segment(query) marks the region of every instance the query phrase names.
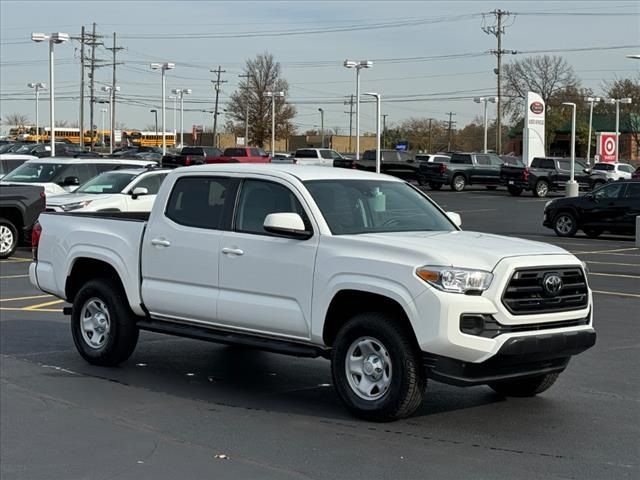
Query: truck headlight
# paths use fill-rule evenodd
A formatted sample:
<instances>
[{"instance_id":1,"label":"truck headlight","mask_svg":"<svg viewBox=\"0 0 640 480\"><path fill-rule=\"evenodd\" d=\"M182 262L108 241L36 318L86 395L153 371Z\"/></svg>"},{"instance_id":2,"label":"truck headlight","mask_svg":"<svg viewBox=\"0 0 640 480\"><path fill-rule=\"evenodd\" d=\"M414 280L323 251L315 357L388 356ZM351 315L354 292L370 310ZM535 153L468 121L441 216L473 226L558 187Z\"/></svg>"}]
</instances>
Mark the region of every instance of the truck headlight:
<instances>
[{"instance_id":1,"label":"truck headlight","mask_svg":"<svg viewBox=\"0 0 640 480\"><path fill-rule=\"evenodd\" d=\"M64 205L61 205L62 210L66 212L83 208L89 205L92 201L93 200L87 200L85 201L77 202Z\"/></svg>"},{"instance_id":2,"label":"truck headlight","mask_svg":"<svg viewBox=\"0 0 640 480\"><path fill-rule=\"evenodd\" d=\"M465 293L473 291L482 292L489 288L493 277L492 273L486 271L452 267L424 266L416 269L416 275L429 284L443 291L454 293Z\"/></svg>"}]
</instances>

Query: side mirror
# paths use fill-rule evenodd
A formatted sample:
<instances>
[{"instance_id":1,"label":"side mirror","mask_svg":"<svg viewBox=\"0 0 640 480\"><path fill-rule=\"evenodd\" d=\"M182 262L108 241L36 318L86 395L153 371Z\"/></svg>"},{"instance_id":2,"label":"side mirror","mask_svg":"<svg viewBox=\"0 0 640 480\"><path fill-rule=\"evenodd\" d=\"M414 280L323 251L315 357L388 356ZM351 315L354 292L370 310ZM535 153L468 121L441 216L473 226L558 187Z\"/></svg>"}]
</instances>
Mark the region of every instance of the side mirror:
<instances>
[{"instance_id":1,"label":"side mirror","mask_svg":"<svg viewBox=\"0 0 640 480\"><path fill-rule=\"evenodd\" d=\"M69 176L64 178L62 185L63 187L66 186L68 187L73 186L78 186L80 183L78 177L73 176Z\"/></svg>"},{"instance_id":2,"label":"side mirror","mask_svg":"<svg viewBox=\"0 0 640 480\"><path fill-rule=\"evenodd\" d=\"M135 200L140 196L148 195L148 189L145 187L135 187L131 193L131 196L134 201Z\"/></svg>"},{"instance_id":3,"label":"side mirror","mask_svg":"<svg viewBox=\"0 0 640 480\"><path fill-rule=\"evenodd\" d=\"M582 172L589 174L591 173L591 169L590 168L586 168L582 170L584 171Z\"/></svg>"},{"instance_id":4,"label":"side mirror","mask_svg":"<svg viewBox=\"0 0 640 480\"><path fill-rule=\"evenodd\" d=\"M299 239L307 239L311 237L312 233L306 230L305 227L304 222L299 214L295 213L275 213L267 215L265 219L263 226L266 231L283 237Z\"/></svg>"},{"instance_id":5,"label":"side mirror","mask_svg":"<svg viewBox=\"0 0 640 480\"><path fill-rule=\"evenodd\" d=\"M462 224L462 220L461 217L458 213L454 212L446 212L446 214L451 221L459 228L460 228Z\"/></svg>"}]
</instances>

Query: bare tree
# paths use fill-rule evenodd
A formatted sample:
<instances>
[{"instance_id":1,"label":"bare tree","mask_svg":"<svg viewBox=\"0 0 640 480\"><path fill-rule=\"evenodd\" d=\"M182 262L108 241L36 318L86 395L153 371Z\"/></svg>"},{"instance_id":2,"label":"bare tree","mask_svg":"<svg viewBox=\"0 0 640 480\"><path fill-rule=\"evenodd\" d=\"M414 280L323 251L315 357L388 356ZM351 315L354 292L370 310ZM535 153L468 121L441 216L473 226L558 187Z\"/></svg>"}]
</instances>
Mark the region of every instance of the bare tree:
<instances>
[{"instance_id":1,"label":"bare tree","mask_svg":"<svg viewBox=\"0 0 640 480\"><path fill-rule=\"evenodd\" d=\"M504 111L511 114L512 121L516 121L522 116L524 108L524 101L528 91L537 92L548 106L555 94L563 90L579 87L579 82L571 65L562 57L545 55L541 56L530 57L503 66L503 73L504 83L503 88L504 94L507 98L504 104Z\"/></svg>"},{"instance_id":2,"label":"bare tree","mask_svg":"<svg viewBox=\"0 0 640 480\"><path fill-rule=\"evenodd\" d=\"M252 59L246 61L245 74L249 76L241 81L238 89L231 96L227 106L227 116L232 119L231 130L244 135L244 128L245 116L248 108L249 137L248 142L262 147L267 139L271 137L271 98L264 94L269 91L284 92L285 98L275 98L276 134L276 139L284 138L294 133L295 128L291 121L296 113L295 107L286 102L288 91L288 82L281 75L281 66L270 53L263 53Z\"/></svg>"},{"instance_id":3,"label":"bare tree","mask_svg":"<svg viewBox=\"0 0 640 480\"><path fill-rule=\"evenodd\" d=\"M616 99L625 98L631 98L633 103L620 105L620 128L621 132L628 132L634 140L634 145L640 145L640 73L634 78L617 79L603 84L603 89L607 97ZM613 117L615 110L615 106L611 104L601 104L597 106L599 112L605 112ZM622 143L621 145L621 155L622 153Z\"/></svg>"},{"instance_id":4,"label":"bare tree","mask_svg":"<svg viewBox=\"0 0 640 480\"><path fill-rule=\"evenodd\" d=\"M29 119L27 115L19 113L7 114L3 121L3 124L12 126L23 127L29 123Z\"/></svg>"},{"instance_id":5,"label":"bare tree","mask_svg":"<svg viewBox=\"0 0 640 480\"><path fill-rule=\"evenodd\" d=\"M64 128L68 127L68 121L64 120L56 120L55 123L55 127Z\"/></svg>"}]
</instances>

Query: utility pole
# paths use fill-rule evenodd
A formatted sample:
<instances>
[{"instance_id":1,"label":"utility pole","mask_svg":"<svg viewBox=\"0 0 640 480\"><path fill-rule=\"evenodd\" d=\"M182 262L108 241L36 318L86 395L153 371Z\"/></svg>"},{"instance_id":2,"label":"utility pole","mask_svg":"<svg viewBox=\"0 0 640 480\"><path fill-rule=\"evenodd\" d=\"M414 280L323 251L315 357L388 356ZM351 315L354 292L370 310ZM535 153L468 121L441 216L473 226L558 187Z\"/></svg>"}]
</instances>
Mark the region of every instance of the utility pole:
<instances>
[{"instance_id":1,"label":"utility pole","mask_svg":"<svg viewBox=\"0 0 640 480\"><path fill-rule=\"evenodd\" d=\"M96 32L96 22L93 23L91 42L91 60L90 87L90 125L91 139L90 143L91 149L92 151L94 147L94 117L95 95L95 51L97 43Z\"/></svg>"},{"instance_id":2,"label":"utility pole","mask_svg":"<svg viewBox=\"0 0 640 480\"><path fill-rule=\"evenodd\" d=\"M386 117L389 115L387 114L382 114L382 121L383 125L382 134L382 148L385 148L386 146L386 121Z\"/></svg>"},{"instance_id":3,"label":"utility pole","mask_svg":"<svg viewBox=\"0 0 640 480\"><path fill-rule=\"evenodd\" d=\"M245 128L244 147L248 146L249 122L249 97L250 93L249 86L249 82L250 74L241 74L237 77L246 79L245 98Z\"/></svg>"},{"instance_id":4,"label":"utility pole","mask_svg":"<svg viewBox=\"0 0 640 480\"><path fill-rule=\"evenodd\" d=\"M216 137L217 127L218 107L220 87L220 83L226 83L226 81L220 81L221 73L226 73L226 71L221 69L219 65L217 70L209 70L213 73L216 73L217 77L216 80L212 80L213 85L214 83L215 97L214 115L213 130L213 145L217 147Z\"/></svg>"},{"instance_id":5,"label":"utility pole","mask_svg":"<svg viewBox=\"0 0 640 480\"><path fill-rule=\"evenodd\" d=\"M433 119L429 118L428 141L428 153L433 153L432 150L432 120Z\"/></svg>"},{"instance_id":6,"label":"utility pole","mask_svg":"<svg viewBox=\"0 0 640 480\"><path fill-rule=\"evenodd\" d=\"M355 95L351 94L349 100L344 102L344 105L348 105L350 106L349 115L349 150L351 153L352 149L352 145L353 129L352 130L353 122L353 114L354 96Z\"/></svg>"},{"instance_id":7,"label":"utility pole","mask_svg":"<svg viewBox=\"0 0 640 480\"><path fill-rule=\"evenodd\" d=\"M452 125L457 122L452 121L452 116L455 116L456 114L452 112L449 112L448 115L449 115L448 128L448 152L451 152L452 144Z\"/></svg>"},{"instance_id":8,"label":"utility pole","mask_svg":"<svg viewBox=\"0 0 640 480\"><path fill-rule=\"evenodd\" d=\"M79 119L80 141L80 148L84 150L84 93L85 71L85 55L84 51L85 43L85 28L83 25L81 28L81 35L80 40L81 46L80 50L81 66L80 91Z\"/></svg>"},{"instance_id":9,"label":"utility pole","mask_svg":"<svg viewBox=\"0 0 640 480\"><path fill-rule=\"evenodd\" d=\"M110 149L113 150L115 136L116 122L116 116L115 112L116 108L116 100L115 96L117 91L116 86L116 65L118 64L116 61L117 51L124 49L123 47L116 47L116 34L114 31L113 36L113 48L107 48L107 50L111 50L113 55L112 60L112 71L111 110L110 114L111 116Z\"/></svg>"},{"instance_id":10,"label":"utility pole","mask_svg":"<svg viewBox=\"0 0 640 480\"><path fill-rule=\"evenodd\" d=\"M489 52L497 56L497 68L494 70L497 76L497 94L496 109L497 113L496 126L496 151L499 156L502 152L501 117L502 108L501 93L501 75L502 55L507 53L516 54L516 50L502 50L502 36L505 32L505 27L503 22L503 18L512 15L510 12L497 9L489 13L495 16L496 20L496 24L492 26L483 26L482 29L486 34L494 35L497 39L497 50L492 50Z\"/></svg>"}]
</instances>

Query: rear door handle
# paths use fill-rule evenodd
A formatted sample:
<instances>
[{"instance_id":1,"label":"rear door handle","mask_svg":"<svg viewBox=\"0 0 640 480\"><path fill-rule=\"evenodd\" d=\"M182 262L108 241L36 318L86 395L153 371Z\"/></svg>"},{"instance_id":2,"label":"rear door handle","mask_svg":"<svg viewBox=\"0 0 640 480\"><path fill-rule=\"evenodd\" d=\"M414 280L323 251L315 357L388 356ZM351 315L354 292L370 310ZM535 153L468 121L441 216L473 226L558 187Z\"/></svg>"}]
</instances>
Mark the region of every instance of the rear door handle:
<instances>
[{"instance_id":1,"label":"rear door handle","mask_svg":"<svg viewBox=\"0 0 640 480\"><path fill-rule=\"evenodd\" d=\"M244 254L243 250L235 248L230 248L226 247L222 249L222 253L227 255L231 255L240 256Z\"/></svg>"},{"instance_id":2,"label":"rear door handle","mask_svg":"<svg viewBox=\"0 0 640 480\"><path fill-rule=\"evenodd\" d=\"M171 245L171 242L168 240L161 238L156 238L151 240L151 244L155 246L168 247Z\"/></svg>"}]
</instances>

